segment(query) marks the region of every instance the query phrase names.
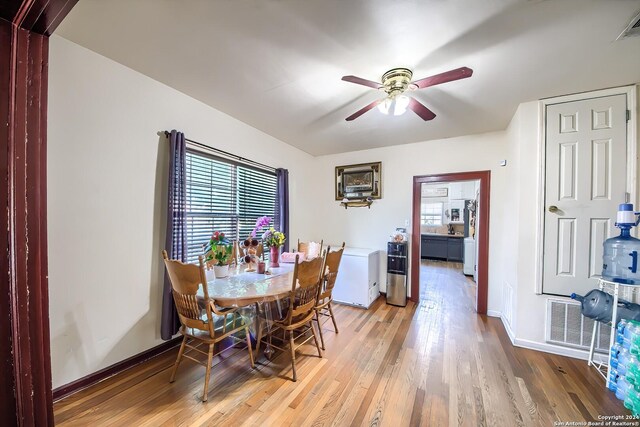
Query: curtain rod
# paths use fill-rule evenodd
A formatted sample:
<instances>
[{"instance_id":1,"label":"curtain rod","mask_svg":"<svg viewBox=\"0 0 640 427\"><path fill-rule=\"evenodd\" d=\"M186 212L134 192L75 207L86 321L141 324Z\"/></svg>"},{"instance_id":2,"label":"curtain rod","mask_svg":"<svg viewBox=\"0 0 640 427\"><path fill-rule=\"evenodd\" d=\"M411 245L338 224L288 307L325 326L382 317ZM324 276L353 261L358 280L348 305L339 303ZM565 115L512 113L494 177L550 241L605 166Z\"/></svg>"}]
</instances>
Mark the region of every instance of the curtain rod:
<instances>
[{"instance_id":1,"label":"curtain rod","mask_svg":"<svg viewBox=\"0 0 640 427\"><path fill-rule=\"evenodd\" d=\"M212 151L242 162L251 164L270 171L275 172L276 168L242 157L210 146L187 138L184 139L191 144L198 146L209 151ZM169 131L164 131L164 136L169 137L170 133Z\"/></svg>"}]
</instances>

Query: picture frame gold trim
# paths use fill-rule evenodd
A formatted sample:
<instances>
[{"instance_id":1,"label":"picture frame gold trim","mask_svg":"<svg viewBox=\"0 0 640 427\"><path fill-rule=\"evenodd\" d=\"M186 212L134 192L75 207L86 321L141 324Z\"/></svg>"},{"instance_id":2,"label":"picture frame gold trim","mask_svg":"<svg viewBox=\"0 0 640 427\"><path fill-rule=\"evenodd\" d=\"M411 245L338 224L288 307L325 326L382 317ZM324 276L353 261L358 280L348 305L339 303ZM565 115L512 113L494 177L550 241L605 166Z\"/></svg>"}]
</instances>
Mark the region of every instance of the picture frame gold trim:
<instances>
[{"instance_id":1,"label":"picture frame gold trim","mask_svg":"<svg viewBox=\"0 0 640 427\"><path fill-rule=\"evenodd\" d=\"M344 199L353 200L361 200L369 198L378 199L382 199L382 162L365 163L337 166L335 168L335 201L343 201Z\"/></svg>"}]
</instances>

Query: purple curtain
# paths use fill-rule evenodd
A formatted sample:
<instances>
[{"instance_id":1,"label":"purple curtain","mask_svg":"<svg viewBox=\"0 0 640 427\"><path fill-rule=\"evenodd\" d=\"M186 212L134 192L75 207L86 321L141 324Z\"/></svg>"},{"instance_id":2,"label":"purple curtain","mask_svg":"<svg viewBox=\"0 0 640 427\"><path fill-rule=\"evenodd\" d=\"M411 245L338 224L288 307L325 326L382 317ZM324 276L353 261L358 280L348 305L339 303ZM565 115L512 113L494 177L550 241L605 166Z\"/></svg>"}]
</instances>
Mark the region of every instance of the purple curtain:
<instances>
[{"instance_id":1,"label":"purple curtain","mask_svg":"<svg viewBox=\"0 0 640 427\"><path fill-rule=\"evenodd\" d=\"M168 188L168 207L166 237L165 247L170 259L177 259L185 262L187 253L186 230L186 175L185 171L186 151L186 141L183 133L172 130L169 136L170 154L170 162ZM168 341L179 331L180 323L173 299L171 283L165 270L161 327L161 338Z\"/></svg>"},{"instance_id":2,"label":"purple curtain","mask_svg":"<svg viewBox=\"0 0 640 427\"><path fill-rule=\"evenodd\" d=\"M283 249L284 252L288 252L289 248L289 241L290 237L289 232L289 200L288 177L288 169L276 168L277 186L276 192L275 221L279 230L285 234L287 240L285 242Z\"/></svg>"}]
</instances>

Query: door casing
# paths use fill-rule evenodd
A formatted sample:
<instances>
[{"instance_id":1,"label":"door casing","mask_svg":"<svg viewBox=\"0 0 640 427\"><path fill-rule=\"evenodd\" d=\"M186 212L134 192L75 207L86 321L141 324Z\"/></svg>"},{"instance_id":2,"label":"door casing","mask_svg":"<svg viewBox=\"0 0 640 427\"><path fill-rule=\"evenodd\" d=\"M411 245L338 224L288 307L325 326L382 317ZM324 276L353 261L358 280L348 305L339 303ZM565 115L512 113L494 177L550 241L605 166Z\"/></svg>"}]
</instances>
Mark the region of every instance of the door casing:
<instances>
[{"instance_id":1,"label":"door casing","mask_svg":"<svg viewBox=\"0 0 640 427\"><path fill-rule=\"evenodd\" d=\"M480 203L479 222L477 226L479 251L476 263L478 276L476 296L476 310L478 314L486 314L488 301L488 279L489 235L490 193L490 187L491 171L475 171L471 172L450 173L418 176L413 176L413 202L410 263L411 295L410 300L417 303L419 299L420 236L421 187L423 183L430 183L480 180Z\"/></svg>"}]
</instances>

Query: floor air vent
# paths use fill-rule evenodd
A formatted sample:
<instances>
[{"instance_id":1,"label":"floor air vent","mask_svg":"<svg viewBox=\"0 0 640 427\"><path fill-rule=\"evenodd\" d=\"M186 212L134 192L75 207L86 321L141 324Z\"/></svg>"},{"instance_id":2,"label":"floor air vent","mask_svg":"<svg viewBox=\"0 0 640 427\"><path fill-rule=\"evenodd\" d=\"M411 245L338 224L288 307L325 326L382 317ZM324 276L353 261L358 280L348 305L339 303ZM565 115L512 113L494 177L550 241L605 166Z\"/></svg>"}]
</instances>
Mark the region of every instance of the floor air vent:
<instances>
[{"instance_id":1,"label":"floor air vent","mask_svg":"<svg viewBox=\"0 0 640 427\"><path fill-rule=\"evenodd\" d=\"M549 299L547 305L546 341L553 344L589 350L592 334L595 321L581 315L580 304L572 301ZM610 327L606 326L602 328L599 322L597 323L598 331L596 337L596 351L603 352L607 352L608 350L610 335Z\"/></svg>"}]
</instances>

